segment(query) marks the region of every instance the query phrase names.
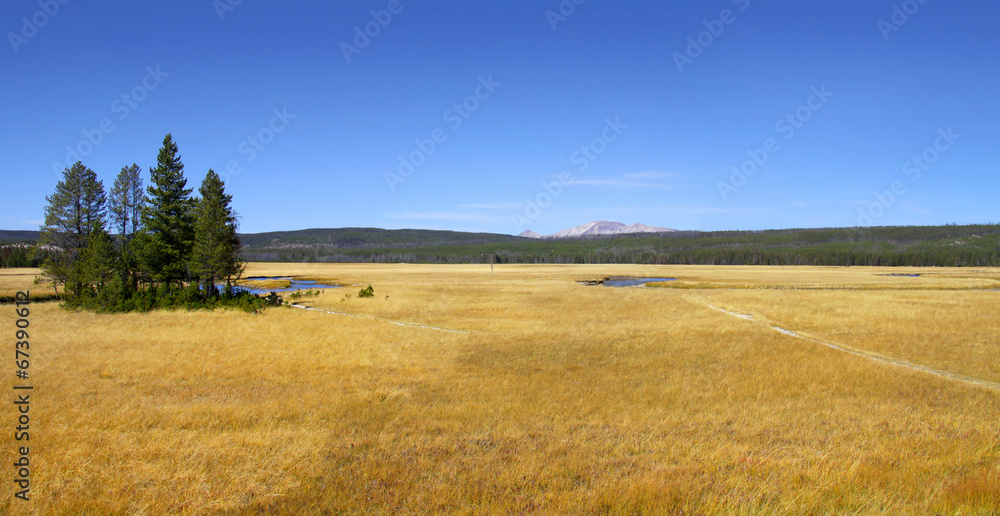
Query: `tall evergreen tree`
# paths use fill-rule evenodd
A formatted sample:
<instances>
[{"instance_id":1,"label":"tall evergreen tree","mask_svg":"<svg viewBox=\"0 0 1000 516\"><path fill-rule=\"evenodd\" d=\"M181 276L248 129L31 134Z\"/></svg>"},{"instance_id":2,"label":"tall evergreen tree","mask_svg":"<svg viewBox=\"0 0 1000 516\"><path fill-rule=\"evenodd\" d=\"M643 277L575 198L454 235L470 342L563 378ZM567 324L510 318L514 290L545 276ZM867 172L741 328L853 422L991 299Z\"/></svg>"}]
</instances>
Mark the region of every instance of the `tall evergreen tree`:
<instances>
[{"instance_id":1,"label":"tall evergreen tree","mask_svg":"<svg viewBox=\"0 0 1000 516\"><path fill-rule=\"evenodd\" d=\"M216 281L225 278L228 284L243 273L243 265L239 255L241 245L237 233L238 223L236 214L231 207L232 196L225 193L225 185L219 176L210 168L199 190L201 197L197 203L195 211L195 237L190 267L192 274L200 280L208 292L215 288Z\"/></svg>"},{"instance_id":2,"label":"tall evergreen tree","mask_svg":"<svg viewBox=\"0 0 1000 516\"><path fill-rule=\"evenodd\" d=\"M118 232L118 242L119 258L117 262L120 282L118 293L124 300L137 290L140 277L139 266L134 238L142 226L141 220L145 199L141 169L136 163L122 168L115 182L110 195L110 216L113 226L113 230Z\"/></svg>"},{"instance_id":3,"label":"tall evergreen tree","mask_svg":"<svg viewBox=\"0 0 1000 516\"><path fill-rule=\"evenodd\" d=\"M141 213L145 203L140 167L136 163L129 166L123 167L116 179L110 194L110 216L112 224L112 230L117 232L123 240L127 240L138 231L141 226Z\"/></svg>"},{"instance_id":4,"label":"tall evergreen tree","mask_svg":"<svg viewBox=\"0 0 1000 516\"><path fill-rule=\"evenodd\" d=\"M58 248L59 252L53 253L43 266L43 272L57 283L65 284L77 295L83 291L83 278L78 261L80 253L87 245L91 232L102 227L106 214L106 197L103 184L92 170L77 162L71 167L64 169L62 180L58 182L54 194L46 197L45 220L41 228L41 239L43 246L52 246Z\"/></svg>"},{"instance_id":5,"label":"tall evergreen tree","mask_svg":"<svg viewBox=\"0 0 1000 516\"><path fill-rule=\"evenodd\" d=\"M172 138L171 134L167 134L158 155L156 168L150 168L151 184L147 189L148 199L142 211L142 224L145 237L141 240L140 259L146 272L151 280L168 284L179 283L189 278L188 267L194 237L193 220L193 202L190 197L191 189L186 188L186 180L183 175L183 165L178 154L178 149Z\"/></svg>"}]
</instances>

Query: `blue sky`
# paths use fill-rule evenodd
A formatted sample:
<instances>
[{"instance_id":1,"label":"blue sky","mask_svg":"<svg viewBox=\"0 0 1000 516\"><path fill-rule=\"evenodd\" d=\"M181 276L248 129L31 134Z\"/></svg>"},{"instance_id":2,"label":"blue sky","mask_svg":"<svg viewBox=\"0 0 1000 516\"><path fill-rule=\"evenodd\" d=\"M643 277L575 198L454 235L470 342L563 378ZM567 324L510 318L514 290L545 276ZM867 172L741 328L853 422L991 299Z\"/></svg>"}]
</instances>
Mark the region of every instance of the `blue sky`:
<instances>
[{"instance_id":1,"label":"blue sky","mask_svg":"<svg viewBox=\"0 0 1000 516\"><path fill-rule=\"evenodd\" d=\"M0 98L5 123L0 126L1 229L36 229L61 168L80 158L110 187L121 167L135 162L148 172L166 132L178 143L190 186L197 187L210 167L223 174L246 232L332 227L432 228L517 234L526 228L545 234L597 219L701 230L1000 222L996 203L1000 157L999 3L986 1L852 0L822 2L741 0L655 2L583 0L450 2L418 0L259 2L231 0L156 2L38 0L1 3Z\"/></svg>"}]
</instances>

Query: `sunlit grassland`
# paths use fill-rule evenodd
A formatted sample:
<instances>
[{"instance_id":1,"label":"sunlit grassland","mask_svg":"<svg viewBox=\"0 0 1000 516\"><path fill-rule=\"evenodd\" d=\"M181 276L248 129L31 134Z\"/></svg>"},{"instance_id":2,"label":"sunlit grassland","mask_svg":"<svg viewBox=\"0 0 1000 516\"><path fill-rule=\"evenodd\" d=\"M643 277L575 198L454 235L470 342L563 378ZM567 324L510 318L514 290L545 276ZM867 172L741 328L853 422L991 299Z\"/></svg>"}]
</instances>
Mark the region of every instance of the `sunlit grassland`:
<instances>
[{"instance_id":1,"label":"sunlit grassland","mask_svg":"<svg viewBox=\"0 0 1000 516\"><path fill-rule=\"evenodd\" d=\"M34 285L35 278L40 276L41 272L37 269L25 268L0 268L0 297L14 297L19 290L26 290L30 289L38 293L49 294L54 292L50 284L43 285Z\"/></svg>"},{"instance_id":2,"label":"sunlit grassland","mask_svg":"<svg viewBox=\"0 0 1000 516\"><path fill-rule=\"evenodd\" d=\"M981 379L1000 381L1000 304L999 269L878 269L853 267L511 266L382 265L251 264L252 276L294 276L352 285L298 301L315 308L359 317L281 307L256 315L233 311L100 315L62 310L50 302L31 307L33 503L17 505L5 481L0 511L42 514L443 513L780 514L997 514L1000 505L1000 392L847 354L711 309L708 304L841 345ZM609 288L575 283L610 275L678 277L663 288ZM0 273L0 293L31 287L32 277ZM13 333L13 306L2 304L0 322ZM13 458L13 432L3 431L0 446ZM375 298L357 299L358 288L372 284ZM15 413L5 410L1 425L13 429ZM456 333L389 322L431 326L467 332ZM922 277L881 276L913 272ZM2 372L13 380L12 362Z\"/></svg>"},{"instance_id":3,"label":"sunlit grassland","mask_svg":"<svg viewBox=\"0 0 1000 516\"><path fill-rule=\"evenodd\" d=\"M291 282L289 279L277 278L275 279L244 279L236 282L237 285L254 289L285 289L291 287Z\"/></svg>"}]
</instances>

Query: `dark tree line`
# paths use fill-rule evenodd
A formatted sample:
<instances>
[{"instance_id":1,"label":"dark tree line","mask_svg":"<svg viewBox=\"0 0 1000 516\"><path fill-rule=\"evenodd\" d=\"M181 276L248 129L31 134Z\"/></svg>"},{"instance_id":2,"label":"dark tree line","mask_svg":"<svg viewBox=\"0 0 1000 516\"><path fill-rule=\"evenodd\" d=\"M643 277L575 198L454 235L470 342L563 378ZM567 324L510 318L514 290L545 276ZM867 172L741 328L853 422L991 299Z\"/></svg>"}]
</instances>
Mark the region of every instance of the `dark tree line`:
<instances>
[{"instance_id":1,"label":"dark tree line","mask_svg":"<svg viewBox=\"0 0 1000 516\"><path fill-rule=\"evenodd\" d=\"M43 273L51 279L56 290L62 285L67 305L107 311L149 310L157 307L237 305L251 310L263 306L263 299L234 291L233 286L244 270L237 233L237 215L230 205L232 200L219 176L210 168L199 189L200 197L192 197L183 173L184 167L172 138L168 133L159 152L156 167L150 169L151 184L144 190L140 167L135 164L121 168L108 197L96 174L79 162L64 170L62 179L51 196L46 197L45 220L41 230L41 247L53 250L42 264ZM226 286L221 292L216 285L221 282Z\"/></svg>"},{"instance_id":2,"label":"dark tree line","mask_svg":"<svg viewBox=\"0 0 1000 516\"><path fill-rule=\"evenodd\" d=\"M0 246L0 268L33 268L40 267L44 262L48 253L32 242L23 242L21 243L9 244Z\"/></svg>"},{"instance_id":3,"label":"dark tree line","mask_svg":"<svg viewBox=\"0 0 1000 516\"><path fill-rule=\"evenodd\" d=\"M268 247L266 241L244 249L243 256L252 261L303 262L405 263L592 264L779 265L846 266L1000 266L1000 225L974 225L970 226L945 226L788 230L701 233L689 232L655 236L633 236L464 244L408 246L386 245L380 248L321 245L285 245Z\"/></svg>"}]
</instances>

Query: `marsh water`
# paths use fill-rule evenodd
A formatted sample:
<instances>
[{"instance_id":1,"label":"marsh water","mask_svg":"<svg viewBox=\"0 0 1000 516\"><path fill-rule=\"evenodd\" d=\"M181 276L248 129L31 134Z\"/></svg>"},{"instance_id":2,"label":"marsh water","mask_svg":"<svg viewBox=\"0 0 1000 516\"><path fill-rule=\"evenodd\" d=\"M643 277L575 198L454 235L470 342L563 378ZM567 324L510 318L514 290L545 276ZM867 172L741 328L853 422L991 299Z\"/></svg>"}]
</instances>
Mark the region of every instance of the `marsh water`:
<instances>
[{"instance_id":1,"label":"marsh water","mask_svg":"<svg viewBox=\"0 0 1000 516\"><path fill-rule=\"evenodd\" d=\"M602 280L588 281L581 281L580 283L587 285L602 285L608 287L632 287L643 286L649 283L671 281L675 281L677 278L646 278L624 277L618 277L612 276Z\"/></svg>"},{"instance_id":2,"label":"marsh water","mask_svg":"<svg viewBox=\"0 0 1000 516\"><path fill-rule=\"evenodd\" d=\"M265 295L273 292L278 293L293 292L302 290L336 288L340 288L340 285L332 285L319 283L313 280L300 280L290 277L249 277L244 279L250 281L288 280L291 286L283 288L257 288L238 286L234 287L235 290L244 291L253 294ZM220 291L225 285L219 285Z\"/></svg>"}]
</instances>

